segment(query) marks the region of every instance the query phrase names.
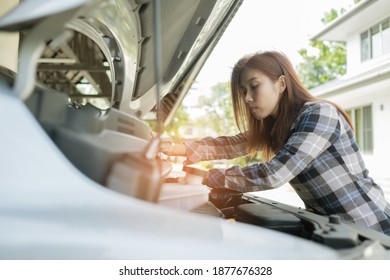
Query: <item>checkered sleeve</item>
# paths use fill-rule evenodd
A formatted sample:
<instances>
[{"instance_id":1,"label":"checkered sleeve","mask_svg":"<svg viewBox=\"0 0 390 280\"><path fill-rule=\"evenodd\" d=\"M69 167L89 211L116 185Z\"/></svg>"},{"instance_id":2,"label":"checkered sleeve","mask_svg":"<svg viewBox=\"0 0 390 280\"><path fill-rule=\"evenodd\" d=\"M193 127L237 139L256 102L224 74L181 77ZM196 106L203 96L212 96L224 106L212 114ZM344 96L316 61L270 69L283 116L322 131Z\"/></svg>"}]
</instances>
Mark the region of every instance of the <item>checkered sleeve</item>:
<instances>
[{"instance_id":1,"label":"checkered sleeve","mask_svg":"<svg viewBox=\"0 0 390 280\"><path fill-rule=\"evenodd\" d=\"M290 181L299 174L317 157L331 145L331 143L337 139L340 132L340 123L339 114L336 108L330 104L317 102L318 103L312 103L302 110L293 124L291 130L291 135L283 148L269 162L257 164L242 168L238 166L234 166L226 170L224 174L225 180L221 186L221 177L216 181L211 177L207 176L206 181L210 187L226 188L244 192L264 190L278 187Z\"/></svg>"},{"instance_id":2,"label":"checkered sleeve","mask_svg":"<svg viewBox=\"0 0 390 280\"><path fill-rule=\"evenodd\" d=\"M242 156L247 154L246 143L246 139L244 134L240 134L233 136L223 136L214 138L210 137L207 137L197 141L186 142L184 144L186 148L187 158L186 164L196 163L202 161L212 160L217 159L232 159L237 157Z\"/></svg>"}]
</instances>

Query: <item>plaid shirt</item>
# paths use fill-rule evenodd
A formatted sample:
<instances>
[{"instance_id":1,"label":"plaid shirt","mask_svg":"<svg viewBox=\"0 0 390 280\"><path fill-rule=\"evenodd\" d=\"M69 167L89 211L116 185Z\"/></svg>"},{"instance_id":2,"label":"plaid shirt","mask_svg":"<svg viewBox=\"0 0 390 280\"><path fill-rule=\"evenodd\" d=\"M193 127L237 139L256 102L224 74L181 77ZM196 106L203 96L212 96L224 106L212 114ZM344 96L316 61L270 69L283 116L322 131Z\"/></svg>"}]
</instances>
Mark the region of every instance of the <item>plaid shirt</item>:
<instances>
[{"instance_id":1,"label":"plaid shirt","mask_svg":"<svg viewBox=\"0 0 390 280\"><path fill-rule=\"evenodd\" d=\"M390 235L390 205L385 199L382 189L369 177L350 126L334 106L324 102L308 102L303 107L290 129L291 134L285 145L269 162L256 164L246 167L234 166L226 170L216 169L211 169L205 179L206 184L213 188L225 188L243 192L259 191L276 188L288 182L292 186L308 208L312 209L321 214L337 214L343 219L380 231ZM187 150L187 161L194 163L204 160L219 159L230 159L246 154L246 141L243 134L230 137L205 138L201 140L185 143Z\"/></svg>"}]
</instances>

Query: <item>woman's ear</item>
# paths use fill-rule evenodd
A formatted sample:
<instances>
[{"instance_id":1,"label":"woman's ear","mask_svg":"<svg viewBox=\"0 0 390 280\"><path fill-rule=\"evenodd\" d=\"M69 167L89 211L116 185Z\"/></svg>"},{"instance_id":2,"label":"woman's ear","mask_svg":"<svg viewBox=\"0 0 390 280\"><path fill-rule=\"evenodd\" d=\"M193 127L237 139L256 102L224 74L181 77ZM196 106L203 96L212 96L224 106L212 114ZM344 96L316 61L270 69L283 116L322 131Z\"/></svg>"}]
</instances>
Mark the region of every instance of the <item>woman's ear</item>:
<instances>
[{"instance_id":1,"label":"woman's ear","mask_svg":"<svg viewBox=\"0 0 390 280\"><path fill-rule=\"evenodd\" d=\"M280 93L283 93L285 91L286 87L286 82L285 77L286 76L282 75L281 76L280 75L278 79L279 89Z\"/></svg>"}]
</instances>

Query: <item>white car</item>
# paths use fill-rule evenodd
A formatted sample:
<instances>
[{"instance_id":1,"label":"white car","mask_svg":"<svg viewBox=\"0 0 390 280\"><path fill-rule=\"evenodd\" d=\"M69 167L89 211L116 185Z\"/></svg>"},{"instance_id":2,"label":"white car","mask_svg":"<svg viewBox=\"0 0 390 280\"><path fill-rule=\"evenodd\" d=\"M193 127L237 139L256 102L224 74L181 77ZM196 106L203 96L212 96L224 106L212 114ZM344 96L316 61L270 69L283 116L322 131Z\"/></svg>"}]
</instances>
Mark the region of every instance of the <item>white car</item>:
<instances>
[{"instance_id":1,"label":"white car","mask_svg":"<svg viewBox=\"0 0 390 280\"><path fill-rule=\"evenodd\" d=\"M341 222L337 217L322 217L301 209L259 197L255 194L245 194L241 199L242 205L232 205L236 221L195 213L192 209L207 202L210 190L205 185L167 182L172 173L170 164L158 156L159 134L164 124L169 123L175 111L240 5L241 0L166 0L160 1L129 0L87 1L24 0L0 19L0 31L20 33L18 72L0 67L0 228L0 259L248 259L389 259L390 237ZM155 118L159 121L154 132L144 120ZM259 222L256 208L267 214L266 223ZM255 217L253 221L244 219L246 214Z\"/></svg>"}]
</instances>

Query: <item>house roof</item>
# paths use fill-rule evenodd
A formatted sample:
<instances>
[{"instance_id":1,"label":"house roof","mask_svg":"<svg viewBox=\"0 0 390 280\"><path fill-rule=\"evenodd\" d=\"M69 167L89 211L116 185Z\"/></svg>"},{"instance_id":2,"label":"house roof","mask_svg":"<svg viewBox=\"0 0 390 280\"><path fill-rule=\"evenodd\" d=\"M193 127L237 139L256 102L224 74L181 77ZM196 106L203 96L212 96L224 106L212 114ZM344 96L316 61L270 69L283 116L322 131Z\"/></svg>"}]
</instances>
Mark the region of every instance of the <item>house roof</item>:
<instances>
[{"instance_id":1,"label":"house roof","mask_svg":"<svg viewBox=\"0 0 390 280\"><path fill-rule=\"evenodd\" d=\"M310 92L314 95L321 98L329 98L333 96L350 90L377 82L383 80L390 78L390 62L386 62L382 64L361 73L352 76L346 75L337 79L333 80L321 85L311 89Z\"/></svg>"},{"instance_id":2,"label":"house roof","mask_svg":"<svg viewBox=\"0 0 390 280\"><path fill-rule=\"evenodd\" d=\"M346 41L349 34L357 31L358 32L363 29L366 28L372 24L376 24L375 19L379 19L384 17L389 14L390 9L389 0L363 0L360 2L351 9L334 20L327 25L320 31L318 33L311 37L311 40L328 41Z\"/></svg>"}]
</instances>

